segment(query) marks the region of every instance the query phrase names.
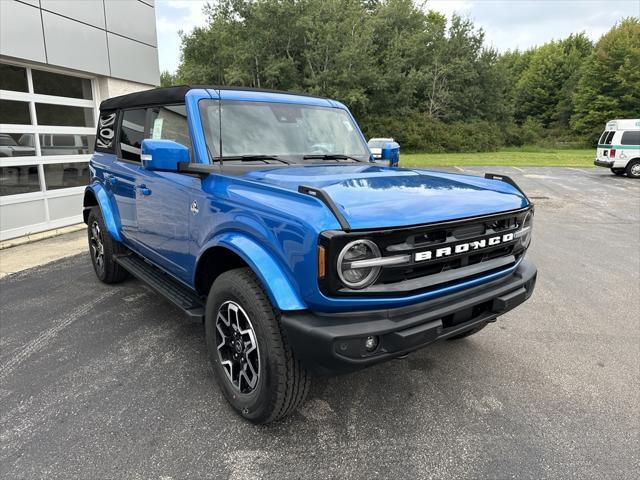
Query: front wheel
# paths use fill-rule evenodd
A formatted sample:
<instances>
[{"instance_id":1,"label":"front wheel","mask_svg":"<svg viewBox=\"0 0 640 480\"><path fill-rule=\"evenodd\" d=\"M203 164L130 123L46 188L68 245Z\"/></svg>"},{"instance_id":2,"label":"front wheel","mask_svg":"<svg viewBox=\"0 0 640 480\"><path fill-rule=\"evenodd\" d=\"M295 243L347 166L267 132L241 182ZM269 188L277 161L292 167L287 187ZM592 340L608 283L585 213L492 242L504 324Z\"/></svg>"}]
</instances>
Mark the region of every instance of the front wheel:
<instances>
[{"instance_id":1,"label":"front wheel","mask_svg":"<svg viewBox=\"0 0 640 480\"><path fill-rule=\"evenodd\" d=\"M640 178L640 159L636 159L629 162L626 168L626 172L628 177L633 178Z\"/></svg>"},{"instance_id":2,"label":"front wheel","mask_svg":"<svg viewBox=\"0 0 640 480\"><path fill-rule=\"evenodd\" d=\"M209 358L218 383L225 397L234 409L245 418L256 424L265 424L282 418L296 409L304 400L310 385L309 375L294 355L279 321L278 313L271 304L252 271L246 267L225 272L217 278L212 287L207 300L205 319L206 340Z\"/></svg>"}]
</instances>

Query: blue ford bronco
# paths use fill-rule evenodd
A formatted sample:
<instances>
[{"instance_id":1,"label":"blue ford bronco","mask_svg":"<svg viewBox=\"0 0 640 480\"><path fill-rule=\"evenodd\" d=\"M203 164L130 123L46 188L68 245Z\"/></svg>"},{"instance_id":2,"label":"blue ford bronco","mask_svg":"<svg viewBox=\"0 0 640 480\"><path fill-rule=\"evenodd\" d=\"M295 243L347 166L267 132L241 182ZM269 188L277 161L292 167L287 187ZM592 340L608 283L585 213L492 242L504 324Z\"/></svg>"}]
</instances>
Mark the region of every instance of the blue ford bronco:
<instances>
[{"instance_id":1,"label":"blue ford bronco","mask_svg":"<svg viewBox=\"0 0 640 480\"><path fill-rule=\"evenodd\" d=\"M90 161L91 179L83 200L92 264L99 279L106 283L121 282L131 273L204 325L209 359L221 390L235 410L252 422L265 423L284 417L302 403L309 388L311 375L347 372L399 357L441 339L457 339L472 335L530 297L536 281L536 267L524 257L531 239L534 209L526 196L509 177L488 174L481 177L375 164L362 133L346 106L334 100L287 93L230 87L184 86L158 89L107 99L101 106L95 153Z\"/></svg>"}]
</instances>

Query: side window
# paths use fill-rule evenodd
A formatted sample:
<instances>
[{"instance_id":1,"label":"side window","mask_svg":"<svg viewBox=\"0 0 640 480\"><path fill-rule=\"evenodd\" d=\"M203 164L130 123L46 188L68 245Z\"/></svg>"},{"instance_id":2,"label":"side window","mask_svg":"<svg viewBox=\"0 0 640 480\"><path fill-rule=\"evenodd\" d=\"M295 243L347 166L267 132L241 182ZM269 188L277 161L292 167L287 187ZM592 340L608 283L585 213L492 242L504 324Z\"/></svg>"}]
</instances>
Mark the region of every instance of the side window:
<instances>
[{"instance_id":1,"label":"side window","mask_svg":"<svg viewBox=\"0 0 640 480\"><path fill-rule=\"evenodd\" d=\"M623 145L629 145L640 146L640 130L638 131L628 131L624 132L622 136L621 143Z\"/></svg>"},{"instance_id":2,"label":"side window","mask_svg":"<svg viewBox=\"0 0 640 480\"><path fill-rule=\"evenodd\" d=\"M191 150L191 142L187 120L186 105L166 105L168 106L152 107L150 115L149 137L153 139L162 139L171 140L181 144L187 147Z\"/></svg>"},{"instance_id":3,"label":"side window","mask_svg":"<svg viewBox=\"0 0 640 480\"><path fill-rule=\"evenodd\" d=\"M113 153L115 150L115 141L116 119L117 113L112 111L102 112L101 111L99 120L95 145L95 150L107 153Z\"/></svg>"},{"instance_id":4,"label":"side window","mask_svg":"<svg viewBox=\"0 0 640 480\"><path fill-rule=\"evenodd\" d=\"M611 145L612 143L613 138L616 132L617 131L610 131L607 136L604 142L605 145Z\"/></svg>"},{"instance_id":5,"label":"side window","mask_svg":"<svg viewBox=\"0 0 640 480\"><path fill-rule=\"evenodd\" d=\"M141 148L142 141L145 137L145 129L146 109L135 109L133 110L126 110L122 112L122 121L120 131L120 147L122 158L126 160L130 160L140 162Z\"/></svg>"}]
</instances>

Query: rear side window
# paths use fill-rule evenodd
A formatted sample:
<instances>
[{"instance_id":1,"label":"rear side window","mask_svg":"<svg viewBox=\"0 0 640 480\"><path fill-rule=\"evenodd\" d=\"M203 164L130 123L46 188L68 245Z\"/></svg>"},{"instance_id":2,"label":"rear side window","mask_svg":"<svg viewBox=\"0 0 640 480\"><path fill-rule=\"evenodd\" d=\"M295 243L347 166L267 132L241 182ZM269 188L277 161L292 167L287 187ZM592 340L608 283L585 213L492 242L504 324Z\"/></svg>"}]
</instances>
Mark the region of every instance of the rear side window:
<instances>
[{"instance_id":1,"label":"rear side window","mask_svg":"<svg viewBox=\"0 0 640 480\"><path fill-rule=\"evenodd\" d=\"M622 136L621 143L623 145L631 145L640 146L640 130L638 131L628 131L624 132Z\"/></svg>"},{"instance_id":2,"label":"rear side window","mask_svg":"<svg viewBox=\"0 0 640 480\"><path fill-rule=\"evenodd\" d=\"M120 131L120 148L122 159L140 162L141 148L142 142L145 137L145 131L146 109L136 109L132 110L127 110L122 112L122 121Z\"/></svg>"},{"instance_id":3,"label":"rear side window","mask_svg":"<svg viewBox=\"0 0 640 480\"><path fill-rule=\"evenodd\" d=\"M602 137L600 143L604 145L610 145L616 132L614 131L607 131L609 132L604 132Z\"/></svg>"},{"instance_id":4,"label":"rear side window","mask_svg":"<svg viewBox=\"0 0 640 480\"><path fill-rule=\"evenodd\" d=\"M115 137L117 113L114 111L105 111L100 113L95 146L95 150L106 153L115 153Z\"/></svg>"}]
</instances>

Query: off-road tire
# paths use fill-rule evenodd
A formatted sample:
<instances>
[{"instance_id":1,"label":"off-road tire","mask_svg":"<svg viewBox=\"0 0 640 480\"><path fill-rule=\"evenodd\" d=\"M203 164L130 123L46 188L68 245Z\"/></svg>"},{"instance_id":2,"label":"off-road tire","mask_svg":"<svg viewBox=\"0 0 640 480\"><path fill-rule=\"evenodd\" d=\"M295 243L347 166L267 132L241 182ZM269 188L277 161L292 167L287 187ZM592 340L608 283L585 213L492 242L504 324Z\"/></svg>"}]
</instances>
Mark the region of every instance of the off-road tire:
<instances>
[{"instance_id":1,"label":"off-road tire","mask_svg":"<svg viewBox=\"0 0 640 480\"><path fill-rule=\"evenodd\" d=\"M622 176L626 173L624 168L611 168L611 172L617 176Z\"/></svg>"},{"instance_id":2,"label":"off-road tire","mask_svg":"<svg viewBox=\"0 0 640 480\"><path fill-rule=\"evenodd\" d=\"M128 272L121 266L114 261L114 254L124 253L126 249L122 244L114 240L109 234L104 222L100 208L96 206L92 208L88 216L87 224L88 240L91 259L94 270L98 279L107 284L113 284L121 282L128 277ZM96 234L92 230L96 225L99 229L99 234L101 238L102 252L102 261L98 261L98 256L93 237Z\"/></svg>"},{"instance_id":3,"label":"off-road tire","mask_svg":"<svg viewBox=\"0 0 640 480\"><path fill-rule=\"evenodd\" d=\"M280 322L278 310L272 306L254 273L248 268L240 268L225 272L218 277L212 286L207 300L205 318L205 329L208 354L216 379L225 397L234 409L247 420L257 424L265 424L281 419L295 410L304 401L310 386L310 378L308 373L294 355ZM247 393L242 393L231 381L218 353L218 344L216 336L216 324L220 307L232 302L242 308L250 320L258 345L258 355L260 360L258 379L255 388Z\"/></svg>"},{"instance_id":4,"label":"off-road tire","mask_svg":"<svg viewBox=\"0 0 640 480\"><path fill-rule=\"evenodd\" d=\"M475 334L484 329L487 325L487 323L485 322L473 328L462 333L448 338L447 340L457 340L465 338Z\"/></svg>"},{"instance_id":5,"label":"off-road tire","mask_svg":"<svg viewBox=\"0 0 640 480\"><path fill-rule=\"evenodd\" d=\"M626 173L628 177L633 178L640 178L640 159L636 159L629 162L626 167Z\"/></svg>"}]
</instances>

